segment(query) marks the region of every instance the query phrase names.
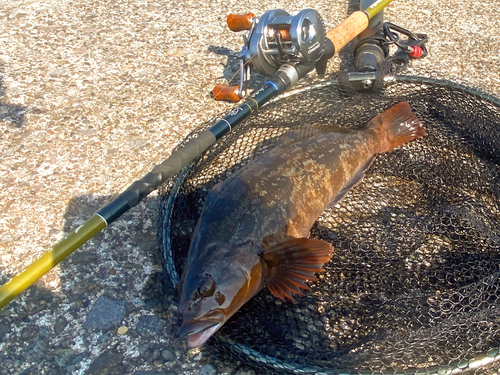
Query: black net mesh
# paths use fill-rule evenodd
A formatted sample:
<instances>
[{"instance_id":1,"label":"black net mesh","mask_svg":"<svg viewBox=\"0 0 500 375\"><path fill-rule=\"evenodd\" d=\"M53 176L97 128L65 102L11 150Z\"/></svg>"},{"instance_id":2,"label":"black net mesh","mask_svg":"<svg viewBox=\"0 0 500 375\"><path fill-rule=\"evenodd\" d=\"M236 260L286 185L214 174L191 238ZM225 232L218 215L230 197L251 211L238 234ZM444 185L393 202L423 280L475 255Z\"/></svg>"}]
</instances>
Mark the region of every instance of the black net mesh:
<instances>
[{"instance_id":1,"label":"black net mesh","mask_svg":"<svg viewBox=\"0 0 500 375\"><path fill-rule=\"evenodd\" d=\"M311 231L311 236L330 242L336 251L310 292L293 302L282 303L265 289L242 308L221 330L213 342L228 348L242 360L262 369L295 373L453 373L465 370L493 372L500 367L497 363L500 357L500 223L500 105L497 99L449 82L423 78L400 76L387 83L380 93L346 97L333 78L326 79L315 86L305 87L268 105L242 124L164 188L160 212L158 233L167 271L174 285L178 282L192 233L207 193L213 185L241 166L272 147L277 137L289 128L310 124L334 124L357 129L383 110L400 101L408 101L429 135L387 154L378 156L361 183L351 190L341 202L321 215ZM202 131L210 126L210 122L197 129Z\"/></svg>"}]
</instances>

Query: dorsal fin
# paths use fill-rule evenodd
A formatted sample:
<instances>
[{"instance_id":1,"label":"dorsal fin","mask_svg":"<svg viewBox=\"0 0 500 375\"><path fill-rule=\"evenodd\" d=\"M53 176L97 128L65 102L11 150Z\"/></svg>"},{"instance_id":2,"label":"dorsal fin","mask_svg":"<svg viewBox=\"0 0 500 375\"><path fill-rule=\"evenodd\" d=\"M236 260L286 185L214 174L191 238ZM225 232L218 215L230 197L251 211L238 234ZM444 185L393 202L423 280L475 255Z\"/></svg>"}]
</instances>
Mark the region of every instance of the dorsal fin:
<instances>
[{"instance_id":1,"label":"dorsal fin","mask_svg":"<svg viewBox=\"0 0 500 375\"><path fill-rule=\"evenodd\" d=\"M333 247L328 243L321 240L305 238L293 238L280 243L271 247L261 254L262 259L266 262L269 273L266 282L267 287L271 293L282 301L286 298L293 301L293 294L303 295L302 290L306 290L310 289L306 281L316 281L315 273L323 271L322 265L330 260L333 253Z\"/></svg>"},{"instance_id":2,"label":"dorsal fin","mask_svg":"<svg viewBox=\"0 0 500 375\"><path fill-rule=\"evenodd\" d=\"M308 125L295 128L287 131L280 136L278 143L287 145L322 134L331 133L335 133L346 134L353 133L353 131L336 125Z\"/></svg>"}]
</instances>

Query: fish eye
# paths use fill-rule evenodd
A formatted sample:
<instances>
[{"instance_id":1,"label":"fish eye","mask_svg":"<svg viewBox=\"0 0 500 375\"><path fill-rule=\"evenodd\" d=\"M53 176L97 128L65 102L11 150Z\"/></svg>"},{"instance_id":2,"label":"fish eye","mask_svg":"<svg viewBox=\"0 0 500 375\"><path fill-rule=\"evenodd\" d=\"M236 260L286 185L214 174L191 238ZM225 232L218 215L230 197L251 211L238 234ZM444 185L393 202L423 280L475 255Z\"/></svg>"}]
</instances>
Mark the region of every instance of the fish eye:
<instances>
[{"instance_id":1,"label":"fish eye","mask_svg":"<svg viewBox=\"0 0 500 375\"><path fill-rule=\"evenodd\" d=\"M213 295L215 291L216 286L215 282L211 276L207 275L200 283L198 287L198 291L199 295L205 297L209 297Z\"/></svg>"}]
</instances>

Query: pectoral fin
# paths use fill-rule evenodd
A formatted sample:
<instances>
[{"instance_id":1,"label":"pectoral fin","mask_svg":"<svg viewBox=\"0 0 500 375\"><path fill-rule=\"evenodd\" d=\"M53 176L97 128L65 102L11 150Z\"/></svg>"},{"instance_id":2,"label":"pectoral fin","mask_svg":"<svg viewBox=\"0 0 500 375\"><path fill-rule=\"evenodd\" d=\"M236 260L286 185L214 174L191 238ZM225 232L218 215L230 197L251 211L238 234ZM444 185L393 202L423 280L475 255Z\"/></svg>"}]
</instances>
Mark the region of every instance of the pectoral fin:
<instances>
[{"instance_id":1,"label":"pectoral fin","mask_svg":"<svg viewBox=\"0 0 500 375\"><path fill-rule=\"evenodd\" d=\"M316 281L315 273L323 271L322 265L330 260L333 253L333 247L329 244L321 240L305 238L293 238L271 247L264 252L261 256L266 263L268 268L268 276L266 281L267 287L271 293L282 301L286 298L293 301L292 294L303 295L302 290L306 290L310 289L306 282L307 280Z\"/></svg>"}]
</instances>

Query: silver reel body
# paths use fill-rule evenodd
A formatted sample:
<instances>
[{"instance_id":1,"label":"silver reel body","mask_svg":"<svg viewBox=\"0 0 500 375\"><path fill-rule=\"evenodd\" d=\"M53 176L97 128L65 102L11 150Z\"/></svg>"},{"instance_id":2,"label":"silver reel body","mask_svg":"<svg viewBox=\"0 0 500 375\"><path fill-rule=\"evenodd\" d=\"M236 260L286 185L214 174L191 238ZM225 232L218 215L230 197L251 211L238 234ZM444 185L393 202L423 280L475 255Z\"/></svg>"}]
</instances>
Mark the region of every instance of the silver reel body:
<instances>
[{"instance_id":1,"label":"silver reel body","mask_svg":"<svg viewBox=\"0 0 500 375\"><path fill-rule=\"evenodd\" d=\"M245 60L250 60L253 67L262 75L270 76L276 72L282 64L293 62L297 63L314 62L320 60L325 50L326 36L324 25L319 13L312 9L304 9L294 16L281 9L265 12L246 39L245 45L240 53L239 57Z\"/></svg>"}]
</instances>

